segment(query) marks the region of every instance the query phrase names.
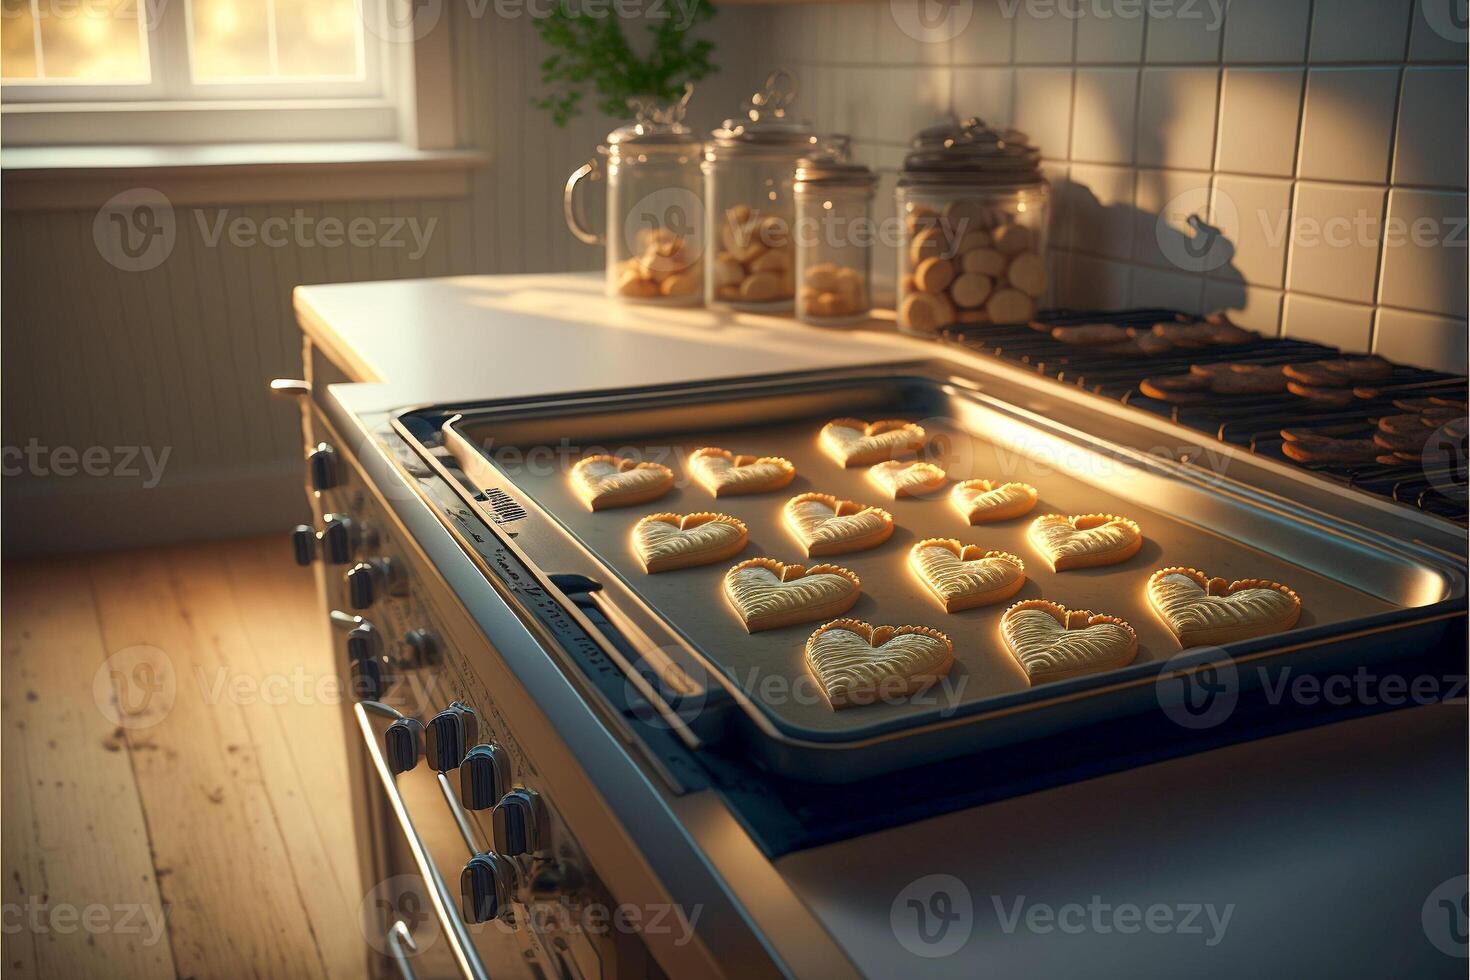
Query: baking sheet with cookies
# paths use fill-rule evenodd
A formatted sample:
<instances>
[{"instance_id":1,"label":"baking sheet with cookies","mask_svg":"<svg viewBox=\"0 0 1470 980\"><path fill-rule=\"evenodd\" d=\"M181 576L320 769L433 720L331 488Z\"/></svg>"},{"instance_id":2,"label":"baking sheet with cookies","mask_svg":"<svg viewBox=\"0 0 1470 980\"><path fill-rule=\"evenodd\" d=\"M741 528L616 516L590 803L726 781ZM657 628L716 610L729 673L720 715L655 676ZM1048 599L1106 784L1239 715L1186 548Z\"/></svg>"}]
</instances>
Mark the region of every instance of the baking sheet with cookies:
<instances>
[{"instance_id":1,"label":"baking sheet with cookies","mask_svg":"<svg viewBox=\"0 0 1470 980\"><path fill-rule=\"evenodd\" d=\"M999 617L1013 602L1040 598L1125 619L1138 633L1137 663L1160 662L1181 648L1148 604L1144 586L1155 569L1188 566L1225 579L1269 579L1287 585L1301 597L1300 627L1346 622L1403 607L1403 597L1356 588L1343 581L1394 559L1362 549L1310 548L1312 530L1283 524L1278 515L1260 514L1249 545L1225 528L1228 505L1190 506L1209 497L1197 489L1174 491L1167 477L1082 445L1030 437L1025 422L977 404L964 393L923 378L707 402L602 407L572 414L473 419L463 427L500 470L791 734L821 740L905 727L953 714L954 708L1033 689L999 636ZM816 691L804 669L804 644L819 621L748 634L722 594L723 575L738 561L761 556L806 566L830 561L859 575L863 593L847 615L878 625L932 626L950 636L956 662L947 681L929 697L833 710ZM843 468L818 443L822 424L839 417L908 419L924 426L928 439L922 456L945 467L949 481L927 497L888 499L862 466ZM1025 563L1026 582L1014 599L949 614L909 568L909 548L934 536L1012 553ZM646 574L631 543L631 529L645 514L707 512L730 514L749 526L749 545L734 558L702 567ZM1053 573L1026 535L1036 516L1112 514L1136 520L1145 535L1140 552L1120 564ZM870 550L810 560L782 516L786 501L811 491L887 509L896 524L890 540ZM579 454L602 452L668 465L675 473L674 487L650 503L593 512L578 498L567 472ZM774 492L717 498L689 474L687 457L704 446L744 454L784 457L796 465L796 479ZM973 478L1026 482L1040 491L1036 508L1017 518L972 527L948 499L953 483Z\"/></svg>"}]
</instances>

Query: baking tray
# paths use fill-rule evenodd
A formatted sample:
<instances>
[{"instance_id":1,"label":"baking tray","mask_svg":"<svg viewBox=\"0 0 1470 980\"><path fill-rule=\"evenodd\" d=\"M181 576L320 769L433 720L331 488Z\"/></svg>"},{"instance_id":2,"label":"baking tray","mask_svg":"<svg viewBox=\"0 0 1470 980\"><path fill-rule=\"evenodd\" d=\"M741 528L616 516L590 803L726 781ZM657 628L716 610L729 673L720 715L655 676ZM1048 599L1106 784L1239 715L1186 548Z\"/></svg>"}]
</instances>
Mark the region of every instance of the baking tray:
<instances>
[{"instance_id":1,"label":"baking tray","mask_svg":"<svg viewBox=\"0 0 1470 980\"><path fill-rule=\"evenodd\" d=\"M1143 586L1153 570L1170 565L1192 566L1225 578L1267 578L1286 583L1301 595L1304 611L1294 631L1229 646L1222 653L1240 659L1372 636L1380 653L1396 643L1429 644L1464 594L1458 568L1373 531L1326 526L1278 511L1179 464L1113 445L944 377L880 375L712 386L638 395L621 394L467 411L448 426L454 445L474 447L507 491L595 559L610 596L631 595L644 618L666 627L674 642L647 630L662 651L688 651L756 722L755 739L785 743L785 749L761 754L778 767L816 778L855 778L919 752L927 759L1099 717L1083 694L1111 692L1113 708L1147 702L1162 665L1172 668L1202 662L1221 650L1182 652L1148 605ZM804 671L803 647L816 622L747 635L722 597L721 578L733 562L757 555L803 564L829 560L854 570L863 580L863 595L849 614L876 624L919 624L942 629L954 641L956 661L950 676L924 698L831 710ZM907 568L908 546L926 537L946 537L1014 553L1025 561L1028 582L1014 601L1036 597L1124 617L1139 634L1139 655L1130 666L1067 681L1032 686L999 639L998 621L1007 604L946 614ZM1019 519L971 528L947 500L947 490L923 499L887 500L859 468L843 469L818 447L820 425L843 416L912 419L931 436L924 454L945 466L952 482L978 477L1029 482L1041 492L1037 508ZM749 525L750 544L737 559L703 567L647 576L629 545L631 527L645 513L705 511L729 513ZM1115 513L1138 521L1146 539L1140 553L1120 565L1054 574L1025 539L1030 520L1045 513ZM828 559L806 559L780 516L786 499L811 490L884 507L894 515L896 532L879 548ZM650 505L591 513L575 498L566 475L572 461L600 451L665 463L675 471L675 489ZM767 494L716 499L688 476L686 456L703 445L788 458L799 473L790 487ZM824 747L866 747L864 762L812 769L812 753ZM910 751L894 750L895 739L922 734ZM1032 710L1051 706L1050 718Z\"/></svg>"}]
</instances>

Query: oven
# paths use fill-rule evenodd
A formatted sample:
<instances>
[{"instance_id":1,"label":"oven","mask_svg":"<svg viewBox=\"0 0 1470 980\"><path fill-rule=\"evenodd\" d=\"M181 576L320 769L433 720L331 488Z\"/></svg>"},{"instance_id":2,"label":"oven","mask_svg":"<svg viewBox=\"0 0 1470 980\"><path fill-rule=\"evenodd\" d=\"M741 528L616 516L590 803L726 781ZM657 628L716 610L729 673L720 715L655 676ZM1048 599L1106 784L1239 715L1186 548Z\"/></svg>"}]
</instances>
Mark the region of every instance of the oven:
<instances>
[{"instance_id":1,"label":"oven","mask_svg":"<svg viewBox=\"0 0 1470 980\"><path fill-rule=\"evenodd\" d=\"M1389 705L1361 701L1284 705L1269 697L1270 675L1435 677L1448 698L1464 669L1465 563L1463 527L1431 506L1408 505L1289 465L1252 447L1209 442L1177 421L1050 380L1030 362L947 354L872 368L469 404L385 405L345 384L320 353L308 347L309 383L287 388L303 397L304 441L315 522L294 532L297 560L316 563L353 702L343 714L354 758L354 803L365 887L364 921L378 976L879 976L842 924L854 902L887 912L890 895L812 897L821 885L858 872L821 863L853 846L1020 798L1276 735L1377 715ZM795 693L763 698L771 676L797 681L789 636L737 645L728 614L710 594L724 565L683 576L642 576L625 548L629 520L649 508L590 515L565 490L565 462L593 446L680 454L706 444L778 449L805 470L819 467L809 440L816 420L846 415L925 418L947 466L1044 465L1043 494L1060 508L1133 512L1153 530L1151 562L1186 555L1224 569L1262 568L1299 588L1312 614L1293 631L1219 648L1173 649L1137 598L1095 574L1065 585L1067 606L1122 606L1139 625L1143 654L1127 668L1053 684L1027 686L997 658L967 658L954 700L842 713ZM1230 711L1201 725L1168 692L1216 689L1227 680ZM759 497L731 499L769 551L791 552ZM853 558L877 592L897 596L901 585L877 555ZM933 501L893 507L912 536L931 533ZM895 598L872 611L883 623L935 615ZM699 491L682 486L652 510L696 510ZM997 611L967 618L959 636L973 640L993 629ZM857 474L823 474L838 495L862 499ZM979 961L945 960L961 976ZM1442 794L1424 815L1444 814ZM527 451L548 449L545 467Z\"/></svg>"}]
</instances>

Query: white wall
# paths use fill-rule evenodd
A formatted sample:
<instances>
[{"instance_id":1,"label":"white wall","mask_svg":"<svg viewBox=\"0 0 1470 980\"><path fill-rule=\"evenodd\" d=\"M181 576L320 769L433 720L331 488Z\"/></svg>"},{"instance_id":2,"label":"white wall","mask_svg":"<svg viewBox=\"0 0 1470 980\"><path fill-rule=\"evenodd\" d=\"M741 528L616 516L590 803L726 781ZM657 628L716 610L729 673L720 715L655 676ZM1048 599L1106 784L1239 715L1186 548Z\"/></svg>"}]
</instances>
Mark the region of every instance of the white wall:
<instances>
[{"instance_id":1,"label":"white wall","mask_svg":"<svg viewBox=\"0 0 1470 980\"><path fill-rule=\"evenodd\" d=\"M468 197L449 200L402 199L355 202L292 201L244 206L224 201L201 208L208 224L220 213L253 221L372 217L434 227L422 256L408 248L235 246L225 237L214 243L200 231L192 209L177 209L177 241L164 263L148 271L124 272L104 261L93 240L93 211L6 210L3 216L3 288L0 292L0 392L7 473L3 486L3 539L6 553L107 548L160 541L282 530L305 517L297 411L265 395L270 378L300 376L301 339L290 308L290 291L297 284L473 273L510 273L598 267L601 253L572 239L560 219L562 182L617 122L591 113L558 130L530 101L539 88L539 63L546 54L528 18L498 19L495 4L446 3L453 25L457 112L463 145L487 150L492 162L474 176ZM741 50L760 36L761 9L724 9L707 29L716 39L721 75L700 85L693 104L693 119L705 128L732 112L764 76L741 67L755 62ZM116 469L138 469L138 475L87 476L78 461L88 451L106 450ZM166 462L155 486L141 460L124 468L127 455L145 451ZM29 446L49 452L19 457Z\"/></svg>"},{"instance_id":2,"label":"white wall","mask_svg":"<svg viewBox=\"0 0 1470 980\"><path fill-rule=\"evenodd\" d=\"M1234 0L1048 0L894 0L890 3L787 5L774 10L772 59L795 69L819 125L855 134L859 155L888 172L878 201L891 210L892 176L913 133L950 112L1024 130L1041 147L1055 192L1052 228L1053 302L1075 307L1164 305L1193 311L1225 309L1247 326L1463 372L1466 354L1466 44L1448 0ZM1210 269L1182 268L1173 258L1195 208L1223 231L1231 251L1208 253L1229 260ZM876 267L891 281L895 260L884 256Z\"/></svg>"}]
</instances>

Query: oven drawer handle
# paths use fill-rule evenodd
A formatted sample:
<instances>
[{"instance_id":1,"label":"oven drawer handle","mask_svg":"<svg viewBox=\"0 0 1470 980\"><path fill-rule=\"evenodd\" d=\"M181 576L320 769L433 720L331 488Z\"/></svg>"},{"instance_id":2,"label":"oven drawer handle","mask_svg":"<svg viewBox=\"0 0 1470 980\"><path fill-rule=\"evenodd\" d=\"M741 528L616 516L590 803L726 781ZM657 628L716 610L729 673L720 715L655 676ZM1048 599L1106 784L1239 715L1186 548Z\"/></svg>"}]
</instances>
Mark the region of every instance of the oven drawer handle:
<instances>
[{"instance_id":1,"label":"oven drawer handle","mask_svg":"<svg viewBox=\"0 0 1470 980\"><path fill-rule=\"evenodd\" d=\"M403 980L418 980L407 955L417 952L417 946L405 922L401 920L395 920L387 933L386 942L390 956L397 967ZM408 953L403 950L406 945Z\"/></svg>"},{"instance_id":2,"label":"oven drawer handle","mask_svg":"<svg viewBox=\"0 0 1470 980\"><path fill-rule=\"evenodd\" d=\"M429 887L429 897L462 975L470 980L490 980L463 922L457 913L456 896L450 891L414 825L375 735L370 714L395 721L406 717L392 707L373 701L361 701L354 705L354 712L368 752L387 798L403 832L419 872Z\"/></svg>"}]
</instances>

